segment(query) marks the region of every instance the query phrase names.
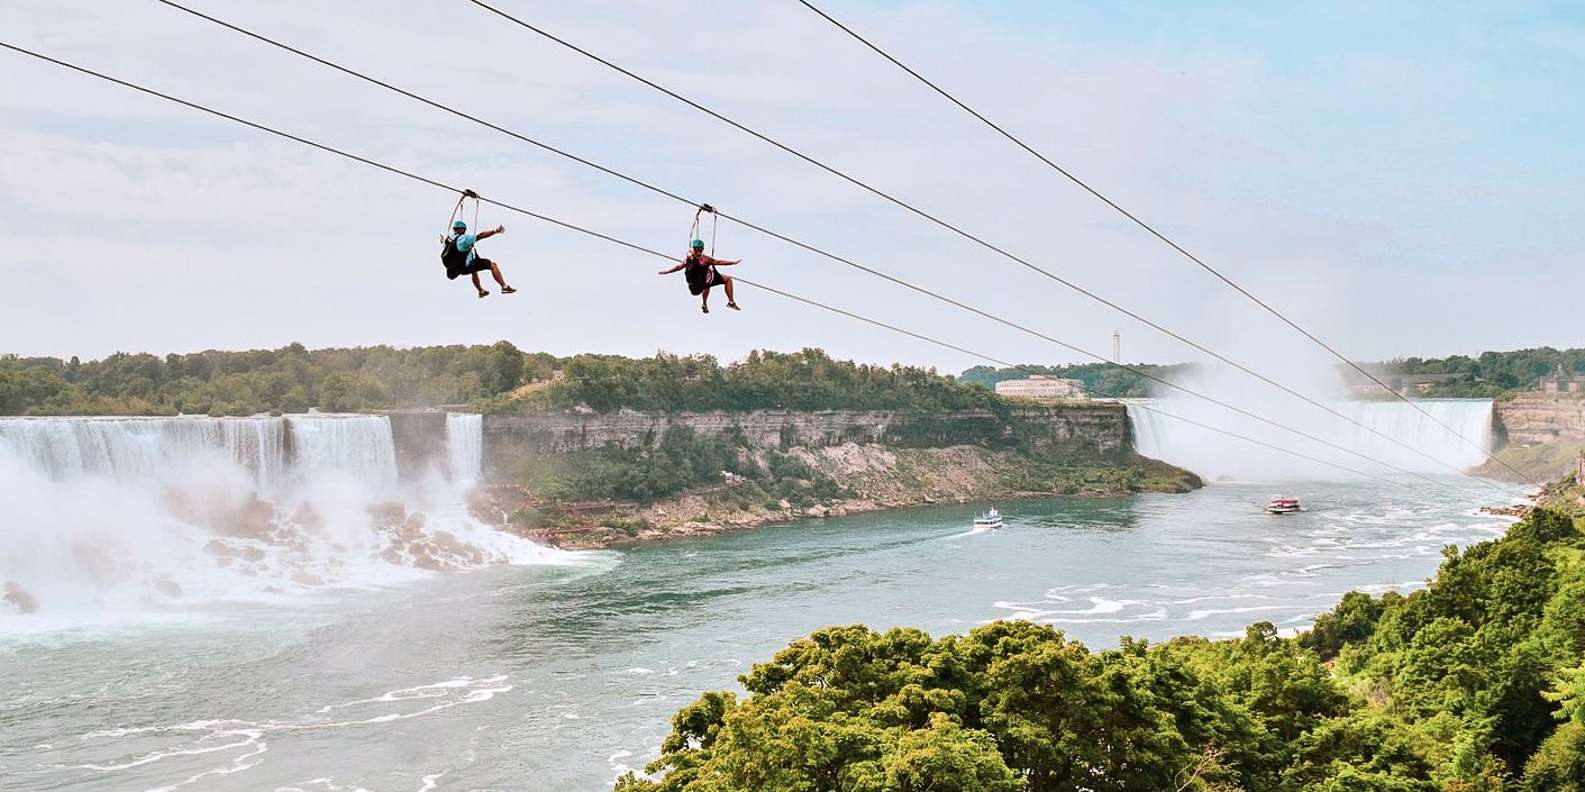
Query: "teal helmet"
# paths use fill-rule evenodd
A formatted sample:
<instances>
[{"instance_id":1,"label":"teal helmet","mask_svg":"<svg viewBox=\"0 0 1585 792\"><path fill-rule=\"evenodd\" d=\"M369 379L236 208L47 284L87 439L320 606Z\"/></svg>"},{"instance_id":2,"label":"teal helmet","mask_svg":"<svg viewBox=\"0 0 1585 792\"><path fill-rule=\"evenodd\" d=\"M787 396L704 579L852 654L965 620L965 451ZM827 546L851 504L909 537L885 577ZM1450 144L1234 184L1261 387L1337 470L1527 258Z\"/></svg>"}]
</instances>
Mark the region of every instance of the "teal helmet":
<instances>
[{"instance_id":1,"label":"teal helmet","mask_svg":"<svg viewBox=\"0 0 1585 792\"><path fill-rule=\"evenodd\" d=\"M690 247L694 250L702 251L705 246L703 240L699 239L694 239L691 243Z\"/></svg>"},{"instance_id":2,"label":"teal helmet","mask_svg":"<svg viewBox=\"0 0 1585 792\"><path fill-rule=\"evenodd\" d=\"M467 224L464 220L459 218L452 223L452 229L457 231L466 230Z\"/></svg>"}]
</instances>

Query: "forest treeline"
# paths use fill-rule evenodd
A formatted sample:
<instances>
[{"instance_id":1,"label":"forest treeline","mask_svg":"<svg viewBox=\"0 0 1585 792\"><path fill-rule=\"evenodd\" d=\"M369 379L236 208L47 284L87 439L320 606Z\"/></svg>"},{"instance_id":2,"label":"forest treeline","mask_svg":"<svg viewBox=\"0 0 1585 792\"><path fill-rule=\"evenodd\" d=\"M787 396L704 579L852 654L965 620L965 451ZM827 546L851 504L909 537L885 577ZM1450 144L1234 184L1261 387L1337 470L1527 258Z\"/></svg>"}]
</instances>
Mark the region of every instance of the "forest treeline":
<instances>
[{"instance_id":1,"label":"forest treeline","mask_svg":"<svg viewBox=\"0 0 1585 792\"><path fill-rule=\"evenodd\" d=\"M1476 356L1455 355L1442 358L1405 357L1362 366L1392 384L1423 375L1435 375L1438 380L1427 389L1417 389L1417 395L1430 398L1500 398L1517 392L1535 390L1540 377L1554 374L1561 367L1566 376L1585 375L1585 349L1544 347L1500 352L1486 351ZM1093 396L1120 398L1159 396L1162 386L1139 373L1106 363L1069 365L1027 365L1016 368L974 367L963 371L960 380L993 388L998 381L1028 377L1030 373L1082 380ZM1192 372L1193 364L1130 364L1132 369L1172 382ZM1368 382L1347 367L1339 365L1340 382L1358 383L1360 396L1391 398L1387 393L1372 394Z\"/></svg>"},{"instance_id":2,"label":"forest treeline","mask_svg":"<svg viewBox=\"0 0 1585 792\"><path fill-rule=\"evenodd\" d=\"M1006 409L990 390L998 380L1028 376L1023 370L974 367L956 378L918 367L868 365L834 359L818 348L785 353L758 350L739 362L723 363L708 355L681 356L662 352L647 358L587 354L568 357L526 352L503 340L494 344L396 348L385 346L309 350L298 343L272 350L218 351L165 355L118 353L99 360L0 356L0 415L248 415L268 412L355 411L463 404L488 412L585 405L601 412L627 407L644 410L863 409ZM1425 394L1431 396L1493 396L1534 387L1536 379L1562 366L1570 374L1585 373L1585 349L1544 348L1435 359L1407 358L1376 365L1385 373L1455 375ZM1110 397L1152 396L1151 380L1106 363L1070 366L1028 366L1029 371L1083 380L1094 395ZM1136 367L1168 381L1186 374L1191 364Z\"/></svg>"},{"instance_id":3,"label":"forest treeline","mask_svg":"<svg viewBox=\"0 0 1585 792\"><path fill-rule=\"evenodd\" d=\"M1502 352L1485 352L1474 357L1459 355L1442 358L1400 358L1374 365L1376 371L1387 374L1414 375L1443 375L1447 380L1436 383L1423 394L1429 397L1474 397L1497 398L1516 392L1535 390L1540 378L1555 374L1560 366L1567 377L1585 374L1585 349L1573 348L1559 350L1549 347Z\"/></svg>"},{"instance_id":4,"label":"forest treeline","mask_svg":"<svg viewBox=\"0 0 1585 792\"><path fill-rule=\"evenodd\" d=\"M0 415L249 415L270 412L342 412L464 404L488 412L585 405L601 412L626 407L644 410L863 409L1004 409L991 392L926 369L904 366L875 366L835 360L817 348L788 353L753 352L744 360L725 365L708 355L682 356L662 352L646 359L594 354L562 358L543 353L528 353L505 341L489 345L395 348L387 346L310 350L297 343L273 350L219 351L165 355L119 353L100 360L0 356Z\"/></svg>"},{"instance_id":5,"label":"forest treeline","mask_svg":"<svg viewBox=\"0 0 1585 792\"><path fill-rule=\"evenodd\" d=\"M1585 781L1585 541L1568 515L1539 509L1497 539L1464 550L1448 549L1434 582L1407 595L1352 593L1299 637L1282 637L1271 623L1255 623L1241 640L1176 639L1157 645L1125 638L1117 648L1093 651L1049 626L1007 620L937 639L918 629L826 628L795 642L741 678L747 696L711 691L677 712L648 778L629 775L616 782L618 792L750 792L820 790L855 792L1122 792L1272 790L1291 792L1583 792Z\"/></svg>"}]
</instances>

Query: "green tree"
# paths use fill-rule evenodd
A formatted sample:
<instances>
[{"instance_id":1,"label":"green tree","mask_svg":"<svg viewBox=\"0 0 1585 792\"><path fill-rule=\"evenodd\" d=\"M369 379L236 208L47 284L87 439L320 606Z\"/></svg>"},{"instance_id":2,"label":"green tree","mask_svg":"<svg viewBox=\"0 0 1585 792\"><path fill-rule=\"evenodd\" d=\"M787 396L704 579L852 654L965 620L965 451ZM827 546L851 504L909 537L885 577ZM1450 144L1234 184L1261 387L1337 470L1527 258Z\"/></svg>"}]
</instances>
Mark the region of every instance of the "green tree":
<instances>
[{"instance_id":1,"label":"green tree","mask_svg":"<svg viewBox=\"0 0 1585 792\"><path fill-rule=\"evenodd\" d=\"M1435 581L1409 596L1350 594L1306 636L1285 639L1267 622L1251 625L1241 640L1176 639L1160 646L1125 638L1117 648L1094 653L1048 626L1002 621L939 639L909 628L877 633L860 626L827 628L793 643L742 678L748 698L710 693L678 714L660 758L646 769L659 780L625 778L617 787L628 792L982 789L1211 792L1225 790L1430 792L1585 791L1585 662L1577 635L1581 609L1580 536L1571 521L1542 508L1511 527L1503 538L1464 549L1448 548ZM1337 656L1329 668L1317 650Z\"/></svg>"},{"instance_id":2,"label":"green tree","mask_svg":"<svg viewBox=\"0 0 1585 792\"><path fill-rule=\"evenodd\" d=\"M1571 722L1564 725L1548 738L1526 765L1521 787L1526 792L1585 792L1585 725Z\"/></svg>"},{"instance_id":3,"label":"green tree","mask_svg":"<svg viewBox=\"0 0 1585 792\"><path fill-rule=\"evenodd\" d=\"M343 412L355 410L359 405L357 392L358 386L357 380L351 375L340 371L326 377L320 384L317 396L317 406L322 410L334 412Z\"/></svg>"}]
</instances>

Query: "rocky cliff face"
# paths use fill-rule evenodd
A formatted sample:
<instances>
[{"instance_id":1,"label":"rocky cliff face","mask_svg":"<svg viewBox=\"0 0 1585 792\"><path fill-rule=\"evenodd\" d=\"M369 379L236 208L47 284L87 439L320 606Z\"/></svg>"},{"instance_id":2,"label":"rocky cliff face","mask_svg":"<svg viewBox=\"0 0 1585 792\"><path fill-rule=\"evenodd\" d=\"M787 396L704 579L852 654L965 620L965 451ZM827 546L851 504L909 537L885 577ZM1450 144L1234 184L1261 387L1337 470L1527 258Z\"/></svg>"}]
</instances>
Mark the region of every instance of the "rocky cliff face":
<instances>
[{"instance_id":1,"label":"rocky cliff face","mask_svg":"<svg viewBox=\"0 0 1585 792\"><path fill-rule=\"evenodd\" d=\"M1585 442L1585 399L1563 397L1521 396L1510 401L1498 402L1495 406L1498 424L1505 433L1509 445L1522 447L1561 442Z\"/></svg>"},{"instance_id":2,"label":"rocky cliff face","mask_svg":"<svg viewBox=\"0 0 1585 792\"><path fill-rule=\"evenodd\" d=\"M423 476L430 468L443 464L446 458L446 412L431 410L414 410L410 411L394 411L387 414L391 424L392 435L399 475L405 481L414 480Z\"/></svg>"},{"instance_id":3,"label":"rocky cliff face","mask_svg":"<svg viewBox=\"0 0 1585 792\"><path fill-rule=\"evenodd\" d=\"M1012 428L988 411L925 412L921 411L835 411L805 412L774 410L750 412L656 413L625 410L609 413L568 410L529 414L485 416L483 427L484 467L487 476L512 475L526 458L580 451L611 445L630 447L642 444L648 436L658 437L673 426L685 426L706 437L738 432L756 449L824 448L848 443L875 444L905 448L936 448L963 445L999 445L1011 442ZM1098 402L1016 410L1011 418L1037 446L1066 446L1109 455L1130 448L1126 410L1121 403Z\"/></svg>"}]
</instances>

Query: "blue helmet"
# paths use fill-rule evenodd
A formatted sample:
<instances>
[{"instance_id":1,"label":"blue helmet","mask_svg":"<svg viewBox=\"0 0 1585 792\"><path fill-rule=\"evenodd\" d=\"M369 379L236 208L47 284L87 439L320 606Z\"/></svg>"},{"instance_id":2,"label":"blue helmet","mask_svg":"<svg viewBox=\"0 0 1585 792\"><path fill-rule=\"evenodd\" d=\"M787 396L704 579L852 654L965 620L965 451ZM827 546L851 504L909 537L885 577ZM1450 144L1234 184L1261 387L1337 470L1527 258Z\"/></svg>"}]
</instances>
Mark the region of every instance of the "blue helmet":
<instances>
[{"instance_id":1,"label":"blue helmet","mask_svg":"<svg viewBox=\"0 0 1585 792\"><path fill-rule=\"evenodd\" d=\"M457 231L466 230L467 224L464 220L459 218L452 223L452 229Z\"/></svg>"},{"instance_id":2,"label":"blue helmet","mask_svg":"<svg viewBox=\"0 0 1585 792\"><path fill-rule=\"evenodd\" d=\"M691 243L691 248L694 250L703 250L705 246L703 240L699 239L694 239Z\"/></svg>"}]
</instances>

